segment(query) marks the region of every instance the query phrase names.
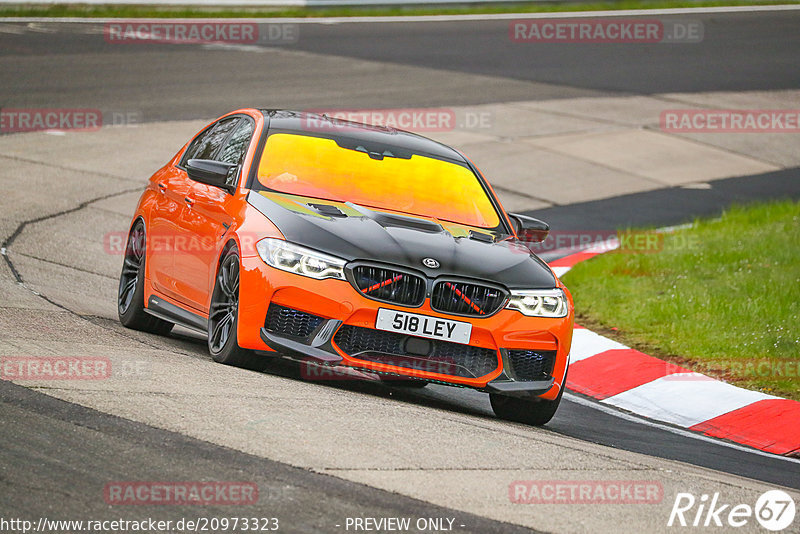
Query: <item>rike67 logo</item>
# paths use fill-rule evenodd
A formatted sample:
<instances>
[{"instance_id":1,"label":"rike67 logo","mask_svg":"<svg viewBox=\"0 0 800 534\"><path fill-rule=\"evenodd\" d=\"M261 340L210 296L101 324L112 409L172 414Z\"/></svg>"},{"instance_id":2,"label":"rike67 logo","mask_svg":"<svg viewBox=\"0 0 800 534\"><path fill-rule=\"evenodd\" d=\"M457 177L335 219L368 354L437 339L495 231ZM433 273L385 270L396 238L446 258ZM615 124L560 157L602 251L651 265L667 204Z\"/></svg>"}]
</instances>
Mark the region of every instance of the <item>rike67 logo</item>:
<instances>
[{"instance_id":1,"label":"rike67 logo","mask_svg":"<svg viewBox=\"0 0 800 534\"><path fill-rule=\"evenodd\" d=\"M735 504L721 502L719 493L715 493L711 496L704 494L698 499L692 493L677 493L667 524L668 527L676 526L681 527L742 527L749 524L754 517L763 528L775 532L781 531L789 527L794 521L796 510L795 503L791 496L782 490L770 490L759 496L753 508L748 504Z\"/></svg>"}]
</instances>

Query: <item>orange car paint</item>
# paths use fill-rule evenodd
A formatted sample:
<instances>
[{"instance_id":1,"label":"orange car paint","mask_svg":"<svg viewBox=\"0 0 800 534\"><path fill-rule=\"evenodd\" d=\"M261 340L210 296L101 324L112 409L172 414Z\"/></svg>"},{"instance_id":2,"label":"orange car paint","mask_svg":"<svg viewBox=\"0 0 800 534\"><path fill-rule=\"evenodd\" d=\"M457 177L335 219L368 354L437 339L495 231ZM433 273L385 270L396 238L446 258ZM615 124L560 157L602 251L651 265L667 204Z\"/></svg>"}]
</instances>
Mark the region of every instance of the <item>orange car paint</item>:
<instances>
[{"instance_id":1,"label":"orange car paint","mask_svg":"<svg viewBox=\"0 0 800 534\"><path fill-rule=\"evenodd\" d=\"M189 143L151 177L132 220L143 219L148 233L145 281L145 303L152 294L187 310L207 318L219 260L225 246L235 241L241 256L240 285L252 288L239 296L238 342L243 348L271 352L259 335L271 301L357 326L374 327L378 308L405 309L398 306L371 300L360 294L346 281L332 279L318 280L274 269L264 263L254 248L256 241L265 237L283 238L278 228L247 203L245 184L251 168L255 145L261 137L265 122L261 113L255 110L238 110L227 115L248 115L256 122L248 155L243 164L240 181L234 194L228 194L217 188L194 182L177 166ZM562 386L570 347L569 343L558 344L558 339L570 340L574 314L571 295L557 278L557 286L567 292L569 304L568 317L559 319L527 317L514 310L504 309L489 317L457 317L461 321L468 321L473 325L470 344L486 348L557 350L553 387L540 397L551 400L556 398ZM497 370L478 378L465 378L391 366L352 358L337 348L346 365L480 388L501 373L499 354ZM447 315L434 311L427 302L415 312L431 316L452 319ZM206 237L199 253L193 248L189 230L194 234ZM183 281L176 280L169 274L180 269ZM166 247L172 254L159 254L155 247ZM184 199L191 199L192 205L186 208ZM500 215L508 221L508 215L501 210Z\"/></svg>"}]
</instances>

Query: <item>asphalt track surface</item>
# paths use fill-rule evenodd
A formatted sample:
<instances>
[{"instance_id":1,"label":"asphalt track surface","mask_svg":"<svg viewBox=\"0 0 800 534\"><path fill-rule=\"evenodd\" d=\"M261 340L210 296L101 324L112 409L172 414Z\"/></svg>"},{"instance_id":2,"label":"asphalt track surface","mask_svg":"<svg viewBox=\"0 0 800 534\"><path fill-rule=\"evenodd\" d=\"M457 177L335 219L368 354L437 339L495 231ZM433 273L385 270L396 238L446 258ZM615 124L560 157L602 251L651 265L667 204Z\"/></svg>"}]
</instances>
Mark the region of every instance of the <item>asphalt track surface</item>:
<instances>
[{"instance_id":1,"label":"asphalt track surface","mask_svg":"<svg viewBox=\"0 0 800 534\"><path fill-rule=\"evenodd\" d=\"M440 517L457 518L456 528L463 532L485 533L506 532L531 532L525 528L447 509L330 476L318 474L109 415L50 397L3 381L0 385L0 405L2 410L6 444L0 451L0 465L4 466L2 515L7 518L103 517L109 506L95 497L109 480L148 480L157 472L161 480L247 480L257 484L261 503L267 503L259 517L277 517L283 529L292 532L331 532L348 517ZM133 520L149 517L175 521L188 517L232 517L240 514L223 505L203 506L199 513L196 506L146 506L115 512L115 517Z\"/></svg>"},{"instance_id":2,"label":"asphalt track surface","mask_svg":"<svg viewBox=\"0 0 800 534\"><path fill-rule=\"evenodd\" d=\"M529 211L526 213L546 221L554 228L561 230L571 230L613 228L659 228L687 223L698 217L715 217L732 204L765 201L780 198L800 198L800 169L792 168L779 171L757 175L716 180L709 183L709 189L689 189L676 187L636 193L609 198ZM557 258L543 253L543 258L549 261Z\"/></svg>"},{"instance_id":3,"label":"asphalt track surface","mask_svg":"<svg viewBox=\"0 0 800 534\"><path fill-rule=\"evenodd\" d=\"M26 31L0 30L0 102L3 107L92 107L111 111L134 110L147 122L211 117L239 106L298 107L380 107L461 105L538 98L662 92L783 89L799 87L800 12L680 16L704 22L704 45L637 45L593 47L511 44L506 38L508 21L368 24L302 25L299 43L261 52L250 49L161 46L109 46L98 38L97 26L42 25ZM235 473L260 473L259 485L300 499L288 510L280 510L280 499L275 499L276 512L309 511L297 518L299 530L330 529L324 509L314 508L314 502L351 514L455 515L452 511L323 475L317 475L67 403L5 383L0 383L5 442L14 444L1 451L3 502L17 515L45 515L63 505L42 496L57 494L68 485L93 489L120 472L133 479L141 466L162 465L167 477L190 479L215 468L219 478L235 479ZM681 461L800 490L798 465L679 434L597 410L589 403L567 398L548 429L562 434L620 449ZM659 225L675 224L717 212L736 200L798 195L796 168L772 176L722 180L710 191L672 189L536 211L556 227L589 229L627 223ZM484 394L429 385L424 391L395 391L398 401L491 418ZM283 48L339 58L366 60L394 66L374 69L354 80L328 81L334 72L317 67L314 57L282 56ZM515 531L514 527L457 512L463 523L476 532ZM384 397L389 388L372 384L330 385ZM271 372L293 376L293 367L277 365ZM186 337L184 341L203 353L203 341ZM650 208L667 204L681 208L658 211ZM35 474L24 479L13 465ZM9 488L27 486L32 490L10 493ZM87 512L99 503L85 502Z\"/></svg>"},{"instance_id":4,"label":"asphalt track surface","mask_svg":"<svg viewBox=\"0 0 800 534\"><path fill-rule=\"evenodd\" d=\"M453 22L301 24L297 43L270 47L242 46L197 47L154 44L109 44L102 40L103 24L39 25L19 33L4 23L0 36L0 67L5 74L0 81L0 104L4 107L38 106L45 102L54 107L86 106L105 110L139 112L143 121L212 118L239 106L284 108L452 106L509 101L623 94L790 89L800 87L797 52L800 48L800 10L769 13L722 13L673 16L666 19L700 21L705 33L702 43L650 44L550 44L512 43L508 37L509 20ZM367 61L363 65L345 61L325 68L311 57L281 55L281 49Z\"/></svg>"},{"instance_id":5,"label":"asphalt track surface","mask_svg":"<svg viewBox=\"0 0 800 534\"><path fill-rule=\"evenodd\" d=\"M786 67L797 63L793 53L800 47L800 37L797 33L800 14L737 14L687 15L669 18L675 20L700 21L704 29L704 40L701 46L686 43L667 46L656 44L589 46L579 43L516 43L507 39L509 20L455 24L427 22L413 25L386 24L379 28L363 25L316 26L303 27L298 48L343 56L393 62L468 73L495 76L567 87L572 90L545 95L567 97L583 91L647 94L671 92L729 91L798 88L800 73Z\"/></svg>"}]
</instances>

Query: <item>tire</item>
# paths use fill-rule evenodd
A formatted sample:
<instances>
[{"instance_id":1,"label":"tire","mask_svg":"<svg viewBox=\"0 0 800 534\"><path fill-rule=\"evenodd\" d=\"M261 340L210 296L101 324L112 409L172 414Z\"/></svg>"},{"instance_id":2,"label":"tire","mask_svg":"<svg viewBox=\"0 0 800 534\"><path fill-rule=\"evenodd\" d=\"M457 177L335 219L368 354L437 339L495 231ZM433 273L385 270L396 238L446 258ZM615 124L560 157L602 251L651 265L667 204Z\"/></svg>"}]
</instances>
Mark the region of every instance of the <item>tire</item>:
<instances>
[{"instance_id":1,"label":"tire","mask_svg":"<svg viewBox=\"0 0 800 534\"><path fill-rule=\"evenodd\" d=\"M260 370L264 365L263 359L256 356L252 351L241 348L238 344L237 336L239 291L239 276L240 264L238 250L235 245L231 245L222 255L210 304L208 326L208 347L213 360L219 363L255 370Z\"/></svg>"},{"instance_id":2,"label":"tire","mask_svg":"<svg viewBox=\"0 0 800 534\"><path fill-rule=\"evenodd\" d=\"M505 420L512 421L535 426L542 426L549 422L555 414L559 406L566 384L566 374L563 383L564 384L555 400L533 399L506 396L493 393L490 394L490 400L492 408L497 417Z\"/></svg>"},{"instance_id":3,"label":"tire","mask_svg":"<svg viewBox=\"0 0 800 534\"><path fill-rule=\"evenodd\" d=\"M146 234L144 224L140 219L134 225L129 233L120 280L118 292L118 314L121 324L127 328L160 335L166 335L171 331L174 325L169 322L147 314L144 307L144 289L146 254Z\"/></svg>"}]
</instances>

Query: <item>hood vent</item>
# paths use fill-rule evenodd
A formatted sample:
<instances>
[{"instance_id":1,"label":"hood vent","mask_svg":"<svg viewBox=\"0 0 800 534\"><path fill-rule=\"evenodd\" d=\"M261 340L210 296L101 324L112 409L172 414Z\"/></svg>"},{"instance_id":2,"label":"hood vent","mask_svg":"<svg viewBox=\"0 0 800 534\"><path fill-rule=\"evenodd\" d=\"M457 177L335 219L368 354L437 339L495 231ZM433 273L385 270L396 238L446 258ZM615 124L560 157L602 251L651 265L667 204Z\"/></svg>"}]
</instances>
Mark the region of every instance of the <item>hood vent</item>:
<instances>
[{"instance_id":1,"label":"hood vent","mask_svg":"<svg viewBox=\"0 0 800 534\"><path fill-rule=\"evenodd\" d=\"M470 229L469 234L469 238L478 241L488 243L494 243L495 239L493 235L481 232L476 232Z\"/></svg>"},{"instance_id":2,"label":"hood vent","mask_svg":"<svg viewBox=\"0 0 800 534\"><path fill-rule=\"evenodd\" d=\"M439 224L428 220L383 213L375 213L375 217L370 217L383 227L392 227L407 228L432 233L439 233L444 231L443 227Z\"/></svg>"},{"instance_id":3,"label":"hood vent","mask_svg":"<svg viewBox=\"0 0 800 534\"><path fill-rule=\"evenodd\" d=\"M412 229L430 233L439 233L444 232L444 228L439 224L430 220L395 214L374 211L360 205L349 202L346 205L356 210L364 216L374 221L385 228L390 227L395 227Z\"/></svg>"},{"instance_id":4,"label":"hood vent","mask_svg":"<svg viewBox=\"0 0 800 534\"><path fill-rule=\"evenodd\" d=\"M334 217L347 217L347 215L341 211L338 207L331 205L327 204L307 203L306 205L311 208L323 215Z\"/></svg>"}]
</instances>

